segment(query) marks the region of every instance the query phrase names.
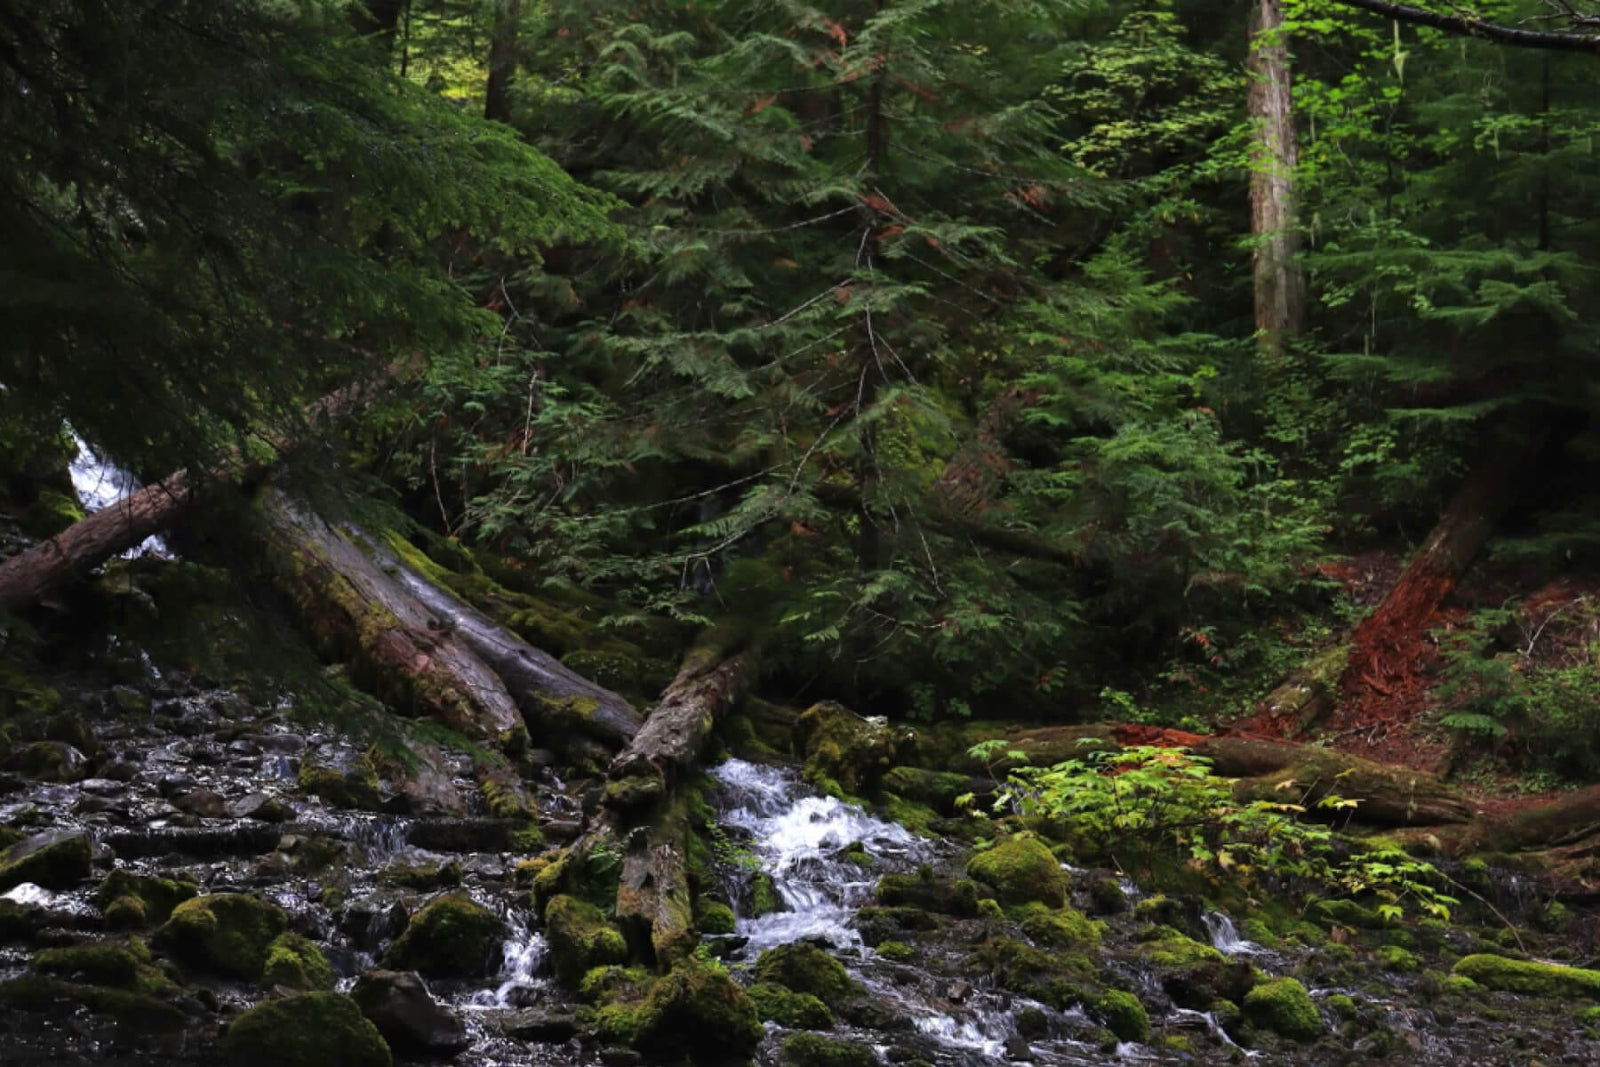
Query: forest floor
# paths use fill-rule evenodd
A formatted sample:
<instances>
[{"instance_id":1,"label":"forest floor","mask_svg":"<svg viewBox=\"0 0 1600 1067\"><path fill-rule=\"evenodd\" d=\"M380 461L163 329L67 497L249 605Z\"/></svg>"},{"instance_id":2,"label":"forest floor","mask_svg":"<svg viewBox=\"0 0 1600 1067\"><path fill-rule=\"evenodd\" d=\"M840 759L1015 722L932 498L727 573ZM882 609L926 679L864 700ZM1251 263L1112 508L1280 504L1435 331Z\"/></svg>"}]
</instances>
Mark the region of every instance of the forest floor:
<instances>
[{"instance_id":1,"label":"forest floor","mask_svg":"<svg viewBox=\"0 0 1600 1067\"><path fill-rule=\"evenodd\" d=\"M1577 574L1545 582L1524 568L1491 562L1474 567L1436 614L1431 628L1385 648L1356 648L1334 710L1296 740L1321 742L1338 751L1392 765L1408 767L1445 776L1493 817L1551 801L1572 788L1536 772L1536 762L1514 729L1491 743L1446 726L1439 720L1462 700L1441 690L1450 667L1446 646L1451 635L1471 634L1482 610L1510 608L1510 616L1495 635L1492 647L1513 657L1512 671L1555 671L1592 657L1599 624L1600 574ZM1403 570L1405 558L1390 551L1372 551L1322 564L1320 573L1341 585L1345 599L1361 615L1375 608ZM1263 711L1233 724L1226 733L1285 739L1286 723Z\"/></svg>"}]
</instances>

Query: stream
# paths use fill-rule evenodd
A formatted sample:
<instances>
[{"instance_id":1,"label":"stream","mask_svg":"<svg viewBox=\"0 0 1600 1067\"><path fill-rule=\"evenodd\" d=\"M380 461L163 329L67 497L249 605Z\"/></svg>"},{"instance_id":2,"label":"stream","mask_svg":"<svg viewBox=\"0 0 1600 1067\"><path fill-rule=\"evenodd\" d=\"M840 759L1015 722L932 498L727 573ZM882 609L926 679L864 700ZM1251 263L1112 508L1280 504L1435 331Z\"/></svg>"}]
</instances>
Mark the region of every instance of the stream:
<instances>
[{"instance_id":1,"label":"stream","mask_svg":"<svg viewBox=\"0 0 1600 1067\"><path fill-rule=\"evenodd\" d=\"M573 1016L579 1007L549 971L548 946L513 868L525 857L509 848L503 823L484 816L469 757L456 755L444 770L459 801L453 814L384 789L371 810L348 810L309 793L300 785L301 766L350 767L361 747L332 729L305 727L285 704L254 706L226 689L202 687L152 670L144 680L93 693L92 737L48 743L60 758L54 782L15 770L0 772L0 824L28 833L86 834L93 843L94 876L59 891L24 882L0 894L20 920L0 928L0 982L23 975L40 948L97 940L107 925L92 888L111 869L193 879L201 893L249 892L272 900L287 912L291 928L320 945L344 991L376 964L420 906L442 890L464 892L499 918L504 931L496 961L481 978L429 980L428 988L465 1026L467 1046L452 1062L473 1067L641 1062L585 1040ZM1105 916L1103 974L1138 994L1161 1041L1117 1043L1083 1005L1057 1009L972 966L977 946L1008 923L966 916L894 936L911 947L892 958L876 950L886 939L866 918L881 879L890 874L949 882L960 877L968 846L923 835L802 785L795 768L730 759L713 769L710 793L731 852L713 889L742 912L718 951L736 981L748 984L761 951L799 941L827 947L867 995L839 1013L835 1035L874 1049L879 1062L965 1067L1023 1061L1056 1067L1114 1063L1321 1063L1316 1051L1285 1045L1245 1053L1214 1014L1179 1007L1138 953L1141 919L1129 913ZM1405 1063L1598 1063L1600 1046L1585 1030L1529 1008L1526 1021L1507 1022L1505 1006L1476 1013L1458 1004L1443 1012L1425 976L1354 968L1349 949L1268 948L1246 938L1226 914L1196 911L1194 930L1228 960L1303 978L1329 1030L1342 1025L1331 998L1354 997L1363 1015L1351 1045ZM247 983L186 975L197 991L184 1002L192 1023L154 1043L87 1011L7 1012L0 1019L0 1061L9 1066L215 1064L221 1023L264 995ZM547 770L526 782L551 832L571 833L573 816L591 802L592 783L569 783ZM782 909L758 916L741 907L747 883L759 873L771 879ZM1088 888L1112 874L1065 867L1077 905L1088 908ZM756 1058L778 1066L787 1031L771 1023ZM441 871L438 888L407 885L396 871ZM1466 934L1450 933L1446 947L1460 953ZM1123 881L1131 905L1138 891Z\"/></svg>"}]
</instances>

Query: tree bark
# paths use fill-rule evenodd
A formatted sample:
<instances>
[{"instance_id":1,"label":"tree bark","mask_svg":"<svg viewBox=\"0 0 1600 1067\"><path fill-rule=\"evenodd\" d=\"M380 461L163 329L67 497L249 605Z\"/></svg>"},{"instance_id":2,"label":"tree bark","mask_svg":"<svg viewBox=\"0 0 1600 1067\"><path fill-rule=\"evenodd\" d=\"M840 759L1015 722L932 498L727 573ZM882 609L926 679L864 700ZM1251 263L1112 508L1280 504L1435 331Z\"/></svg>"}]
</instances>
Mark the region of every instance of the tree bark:
<instances>
[{"instance_id":1,"label":"tree bark","mask_svg":"<svg viewBox=\"0 0 1600 1067\"><path fill-rule=\"evenodd\" d=\"M1341 4L1384 16L1399 22L1430 27L1455 35L1473 37L1505 45L1556 51L1584 52L1600 55L1600 33L1573 31L1550 31L1532 30L1489 22L1465 12L1448 15L1389 0L1336 0ZM1593 27L1600 16L1578 14L1572 25Z\"/></svg>"},{"instance_id":2,"label":"tree bark","mask_svg":"<svg viewBox=\"0 0 1600 1067\"><path fill-rule=\"evenodd\" d=\"M522 0L497 0L488 56L488 72L484 115L487 120L510 123L511 115L510 88L515 76L517 64L517 47Z\"/></svg>"},{"instance_id":3,"label":"tree bark","mask_svg":"<svg viewBox=\"0 0 1600 1067\"><path fill-rule=\"evenodd\" d=\"M1413 670L1415 645L1433 624L1440 605L1488 539L1496 522L1512 506L1529 470L1549 436L1548 420L1540 413L1527 410L1510 422L1503 437L1492 445L1489 456L1458 490L1435 526L1378 607L1356 627L1352 640L1353 649L1346 676L1346 689L1355 684L1384 692L1403 682Z\"/></svg>"},{"instance_id":4,"label":"tree bark","mask_svg":"<svg viewBox=\"0 0 1600 1067\"><path fill-rule=\"evenodd\" d=\"M685 658L678 673L642 727L610 766L606 805L620 816L641 808L665 795L692 773L715 726L725 712L735 704L753 674L754 656L742 649L744 633L728 626L708 631Z\"/></svg>"},{"instance_id":5,"label":"tree bark","mask_svg":"<svg viewBox=\"0 0 1600 1067\"><path fill-rule=\"evenodd\" d=\"M363 36L376 36L382 38L386 45L391 45L397 34L401 17L409 0L367 0L352 6L350 16L351 22L357 33Z\"/></svg>"},{"instance_id":6,"label":"tree bark","mask_svg":"<svg viewBox=\"0 0 1600 1067\"><path fill-rule=\"evenodd\" d=\"M1298 235L1296 227L1293 177L1298 158L1293 119L1290 60L1283 25L1282 0L1255 0L1251 11L1248 108L1253 130L1250 189L1252 232L1254 240L1254 283L1256 330L1265 354L1274 359L1282 357L1285 344L1301 331L1304 311L1304 287L1297 263Z\"/></svg>"},{"instance_id":7,"label":"tree bark","mask_svg":"<svg viewBox=\"0 0 1600 1067\"><path fill-rule=\"evenodd\" d=\"M436 585L400 560L393 552L370 537L361 535L365 548L414 600L491 668L516 701L530 726L538 725L545 730L572 729L616 748L626 744L639 732L642 718L626 699L571 670L553 656L525 642L513 632L497 624L451 592Z\"/></svg>"}]
</instances>

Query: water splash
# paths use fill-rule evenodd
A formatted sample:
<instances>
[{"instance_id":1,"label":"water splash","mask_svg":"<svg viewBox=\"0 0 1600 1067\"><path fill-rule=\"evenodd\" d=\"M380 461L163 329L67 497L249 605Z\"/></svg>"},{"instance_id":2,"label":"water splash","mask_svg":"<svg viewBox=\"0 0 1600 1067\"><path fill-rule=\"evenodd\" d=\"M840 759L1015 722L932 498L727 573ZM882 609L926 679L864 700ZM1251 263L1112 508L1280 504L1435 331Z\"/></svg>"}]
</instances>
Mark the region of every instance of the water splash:
<instances>
[{"instance_id":1,"label":"water splash","mask_svg":"<svg viewBox=\"0 0 1600 1067\"><path fill-rule=\"evenodd\" d=\"M1203 917L1203 922L1214 948L1225 955L1250 955L1263 951L1261 944L1242 938L1230 916L1217 911L1209 911Z\"/></svg>"},{"instance_id":2,"label":"water splash","mask_svg":"<svg viewBox=\"0 0 1600 1067\"><path fill-rule=\"evenodd\" d=\"M117 467L95 453L85 441L74 433L73 438L78 450L69 467L72 483L85 512L91 514L122 501L141 488L140 483L132 474ZM172 555L161 537L153 535L123 554L124 558L132 558L145 553L165 557Z\"/></svg>"},{"instance_id":3,"label":"water splash","mask_svg":"<svg viewBox=\"0 0 1600 1067\"><path fill-rule=\"evenodd\" d=\"M730 759L712 772L726 788L733 804L723 821L750 833L751 847L787 908L783 911L738 921L737 932L746 938L751 952L802 939L822 939L842 949L860 948L860 935L848 925L856 910L871 897L877 879L838 854L858 841L873 855L919 859L928 851L924 843L899 825L873 817L860 808L831 797L807 796L792 770Z\"/></svg>"}]
</instances>

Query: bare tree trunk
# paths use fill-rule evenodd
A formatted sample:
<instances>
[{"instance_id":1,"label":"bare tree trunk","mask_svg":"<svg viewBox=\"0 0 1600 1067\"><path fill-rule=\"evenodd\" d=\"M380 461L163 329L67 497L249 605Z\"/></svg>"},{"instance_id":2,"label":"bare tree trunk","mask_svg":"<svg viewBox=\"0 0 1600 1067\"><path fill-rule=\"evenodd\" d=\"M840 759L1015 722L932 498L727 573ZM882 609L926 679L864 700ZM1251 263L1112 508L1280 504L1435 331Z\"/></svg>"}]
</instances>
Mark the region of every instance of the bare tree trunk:
<instances>
[{"instance_id":1,"label":"bare tree trunk","mask_svg":"<svg viewBox=\"0 0 1600 1067\"><path fill-rule=\"evenodd\" d=\"M488 58L488 71L484 117L488 120L509 123L511 116L510 88L515 76L517 64L517 47L522 0L497 0Z\"/></svg>"},{"instance_id":2,"label":"bare tree trunk","mask_svg":"<svg viewBox=\"0 0 1600 1067\"><path fill-rule=\"evenodd\" d=\"M1303 281L1297 265L1298 239L1295 220L1293 176L1298 157L1292 110L1290 58L1283 28L1282 0L1255 0L1251 11L1248 108L1253 128L1251 168L1251 217L1254 242L1254 283L1256 328L1264 353L1273 360L1282 356L1285 343L1301 332L1304 309Z\"/></svg>"},{"instance_id":3,"label":"bare tree trunk","mask_svg":"<svg viewBox=\"0 0 1600 1067\"><path fill-rule=\"evenodd\" d=\"M391 45L397 34L401 18L409 0L365 0L352 6L350 17L355 30L363 36L377 36L384 40L387 45Z\"/></svg>"}]
</instances>

